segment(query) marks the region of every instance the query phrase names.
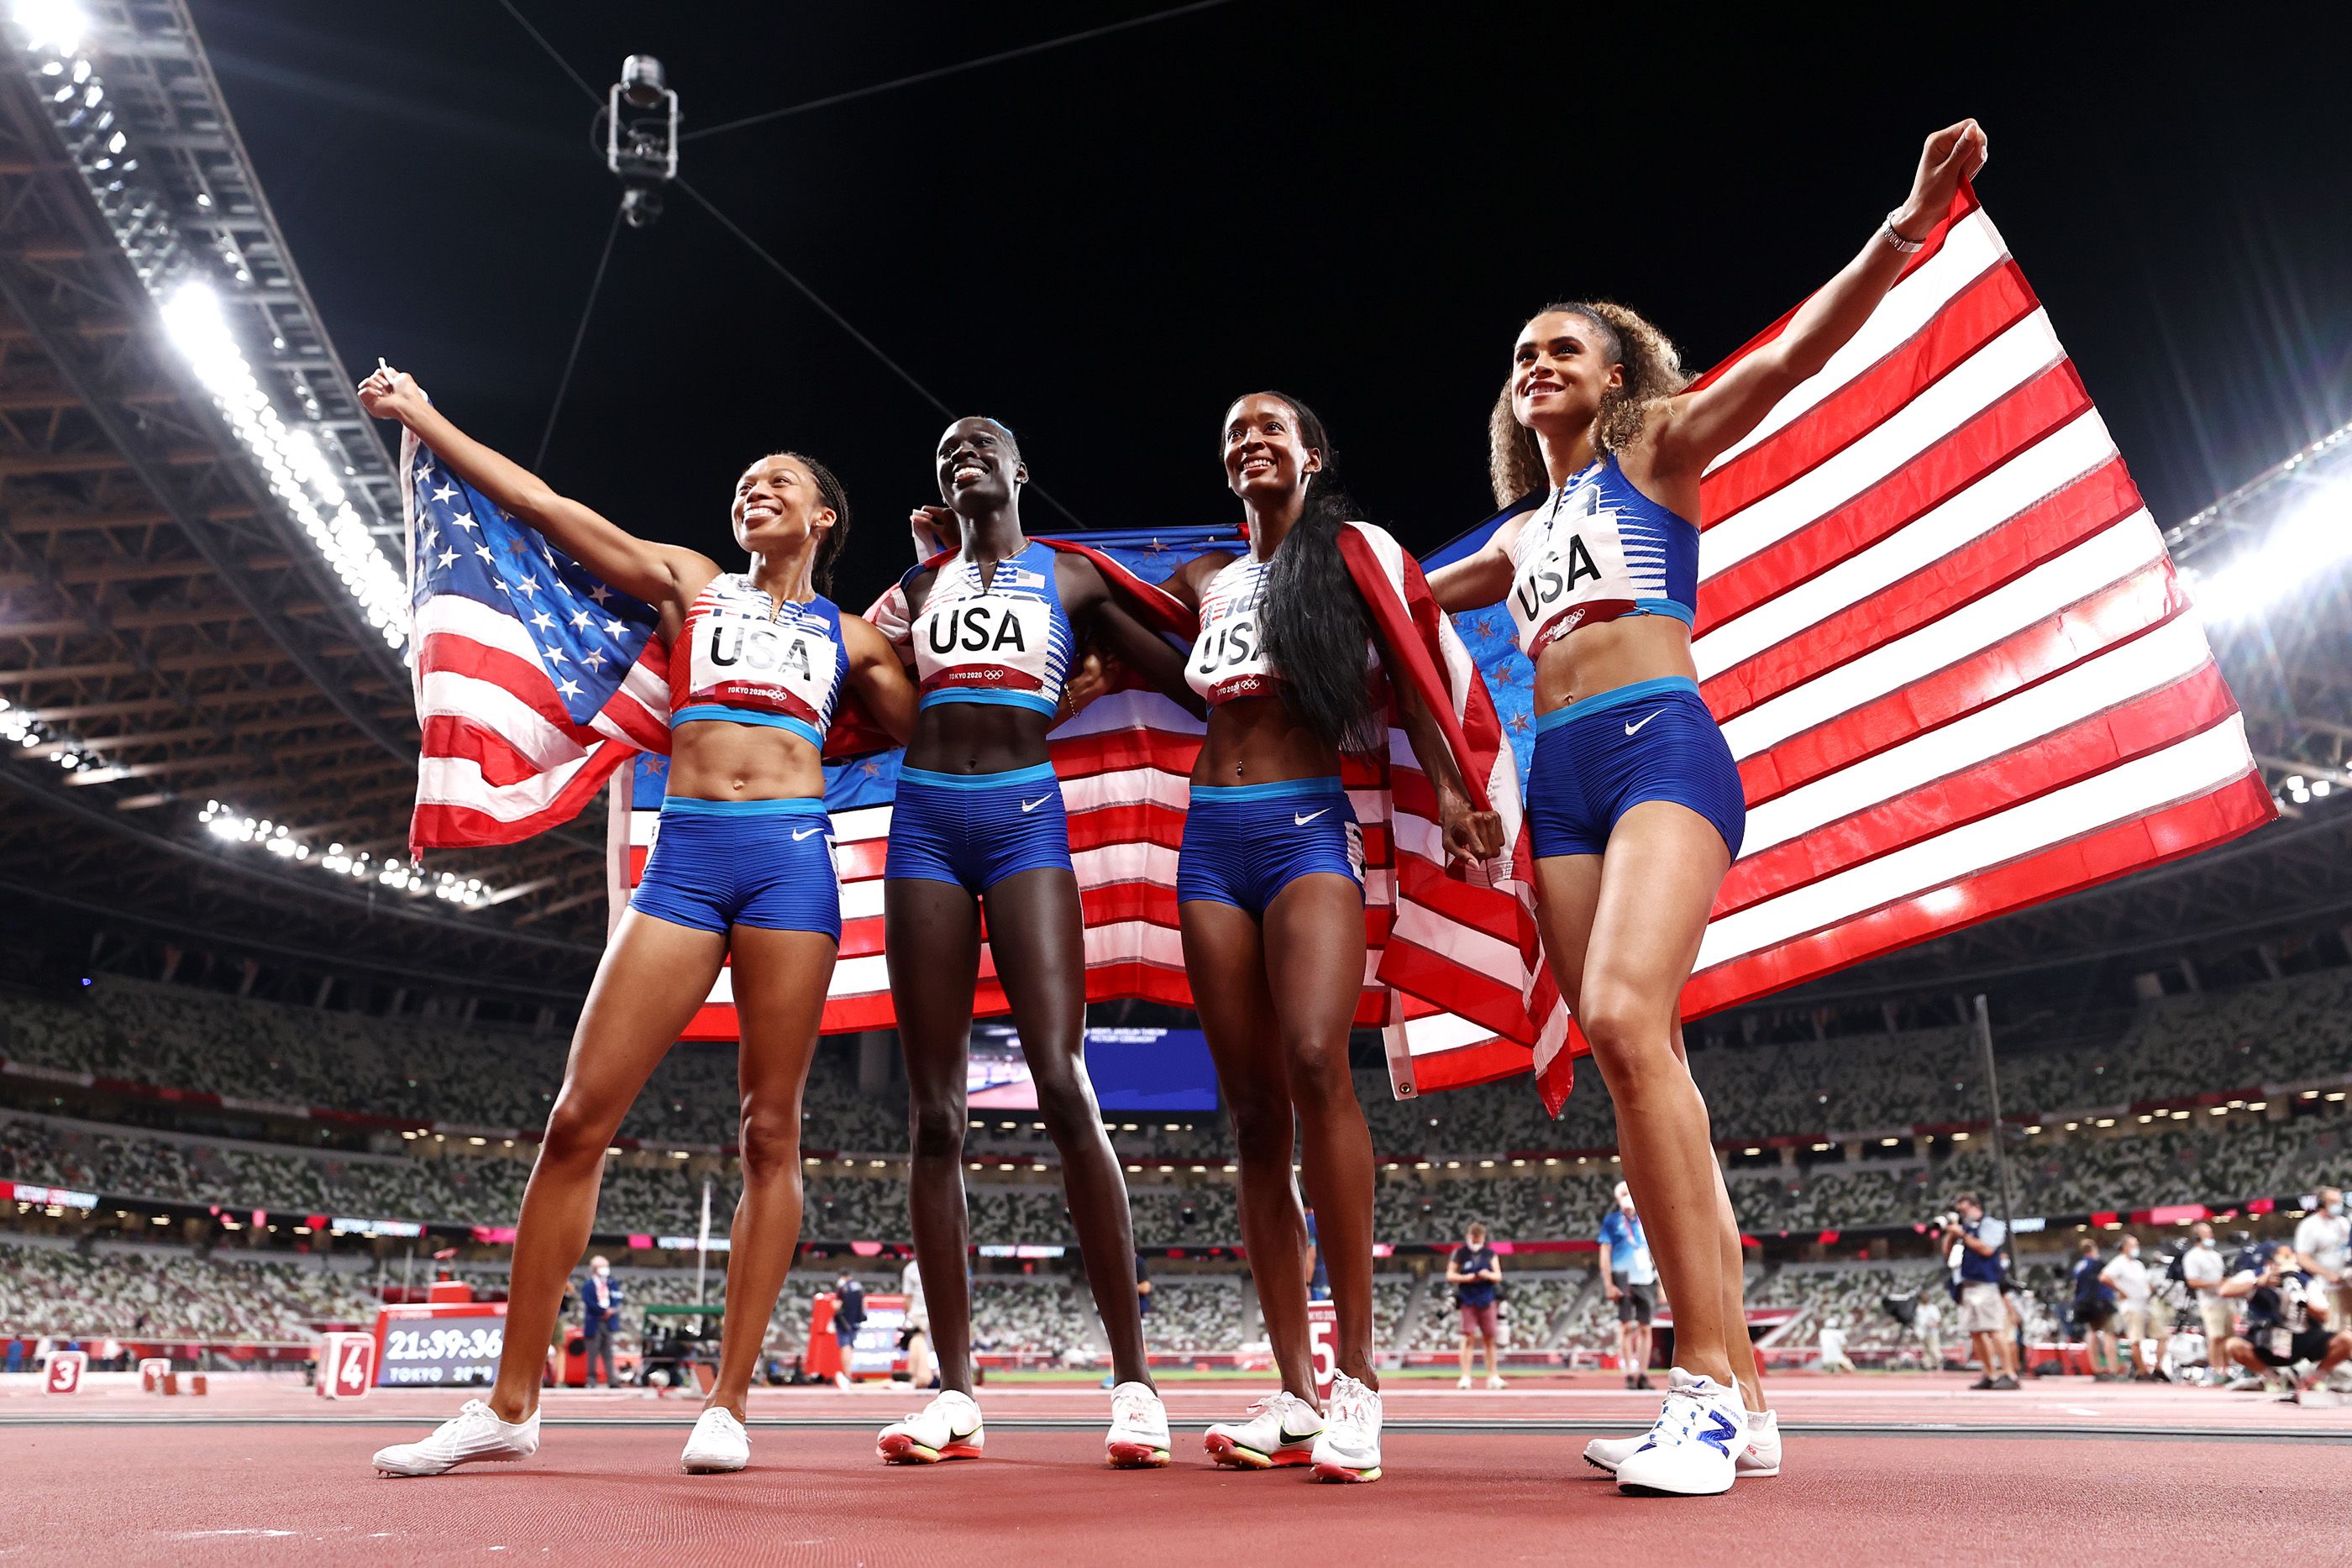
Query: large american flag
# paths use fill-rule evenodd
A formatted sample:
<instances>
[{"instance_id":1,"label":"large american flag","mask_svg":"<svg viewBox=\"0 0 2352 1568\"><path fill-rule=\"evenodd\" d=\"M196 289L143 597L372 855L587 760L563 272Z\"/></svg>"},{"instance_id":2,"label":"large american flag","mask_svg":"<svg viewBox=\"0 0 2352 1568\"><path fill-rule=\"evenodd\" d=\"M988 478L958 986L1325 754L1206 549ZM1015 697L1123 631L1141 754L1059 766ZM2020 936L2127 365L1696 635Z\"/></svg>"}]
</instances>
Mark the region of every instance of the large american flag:
<instances>
[{"instance_id":1,"label":"large american flag","mask_svg":"<svg viewBox=\"0 0 2352 1568\"><path fill-rule=\"evenodd\" d=\"M653 608L610 588L457 478L410 434L403 442L403 479L413 616L413 685L422 735L418 790L411 831L411 850L514 842L573 818L622 764L643 749L667 751L667 654Z\"/></svg>"},{"instance_id":2,"label":"large american flag","mask_svg":"<svg viewBox=\"0 0 2352 1568\"><path fill-rule=\"evenodd\" d=\"M1738 760L1749 810L1744 852L1727 877L1683 1001L1686 1019L1747 1001L1894 949L2215 844L2271 820L2275 811L2200 625L2111 437L2020 268L1971 190L1967 189L1856 338L1706 472L1695 653L1703 694ZM1521 752L1532 751L1528 672L1503 609L1459 618ZM1545 1048L1547 1097L1562 1092L1574 1040ZM1433 568L1477 548L1501 516L1427 558ZM1774 338L1785 317L1701 382Z\"/></svg>"},{"instance_id":3,"label":"large american flag","mask_svg":"<svg viewBox=\"0 0 2352 1568\"><path fill-rule=\"evenodd\" d=\"M1358 1024L1443 1041L1446 1052L1397 1082L1403 1094L1526 1071L1536 1033L1523 1009L1537 952L1523 894L1500 863L1467 879L1446 874L1433 793L1401 731L1391 730L1387 755L1348 758L1342 775L1364 831L1368 953ZM1085 915L1089 1001L1139 998L1188 1008L1192 1000L1182 963L1174 886L1191 770L1203 735L1202 723L1165 696L1131 687L1101 697L1053 731L1049 752L1065 793ZM1380 530L1353 528L1342 548L1391 644L1420 649L1429 706L1448 727L1465 776L1517 832L1519 770L1472 659L1403 550ZM893 752L828 766L826 800L834 821L845 930L822 1027L829 1033L893 1025L882 933L883 873L898 755ZM1154 587L1198 553L1247 548L1228 529L1202 528L1160 532L1092 532L1083 546L1150 622L1181 633L1191 615ZM658 828L664 764L649 757L614 783L608 871L615 919L642 873ZM724 972L687 1038L737 1039L730 976ZM1010 1010L983 943L975 1014L1001 1015ZM906 601L895 587L866 612L887 633L904 630Z\"/></svg>"}]
</instances>

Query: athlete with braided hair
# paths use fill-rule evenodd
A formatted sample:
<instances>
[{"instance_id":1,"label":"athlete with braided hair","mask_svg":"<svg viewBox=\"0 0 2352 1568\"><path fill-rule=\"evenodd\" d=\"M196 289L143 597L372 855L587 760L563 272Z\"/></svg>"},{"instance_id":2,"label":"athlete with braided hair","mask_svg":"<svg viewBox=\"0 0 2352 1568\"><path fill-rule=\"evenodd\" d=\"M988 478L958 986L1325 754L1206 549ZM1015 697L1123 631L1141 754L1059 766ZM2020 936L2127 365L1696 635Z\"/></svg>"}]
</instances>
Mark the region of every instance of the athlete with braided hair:
<instances>
[{"instance_id":1,"label":"athlete with braided hair","mask_svg":"<svg viewBox=\"0 0 2352 1568\"><path fill-rule=\"evenodd\" d=\"M1675 1365L1660 1420L1638 1444L1596 1443L1587 1454L1631 1493L1703 1494L1727 1490L1737 1475L1778 1473L1780 1436L1761 1400L1744 1320L1739 1237L1711 1145L1707 1112L1683 1056L1678 1010L1715 896L1745 832L1744 792L1731 753L1699 694L1690 643L1696 595L1702 474L1856 334L1987 154L1984 131L1966 120L1927 138L1910 193L1846 266L1763 344L1704 388L1688 392L1670 342L1624 307L1584 301L1546 308L1525 325L1493 417L1492 474L1499 503L1544 491L1542 505L1503 524L1480 552L1430 575L1432 591L1449 612L1482 608L1507 597L1534 673L1538 736L1526 798L1542 938L1552 973L1590 1042L1617 1112L1624 1168L1675 1317Z\"/></svg>"},{"instance_id":2,"label":"athlete with braided hair","mask_svg":"<svg viewBox=\"0 0 2352 1568\"><path fill-rule=\"evenodd\" d=\"M457 429L405 374L381 369L358 388L367 412L403 423L450 471L609 584L655 608L670 653L671 760L658 836L641 883L609 941L586 1000L518 1218L501 1357L494 1388L422 1440L382 1448L373 1462L385 1476L436 1476L464 1463L522 1459L538 1449L540 1382L568 1276L587 1245L611 1139L648 1077L701 1007L729 957L740 1026L741 1196L733 1223L719 1371L680 1460L688 1472L740 1471L749 1460L744 1420L751 1374L798 1240L802 1217L801 1103L842 926L819 752L843 694L854 691L882 727L902 738L913 729L916 695L888 640L859 617L844 615L822 592L851 523L841 484L814 458L777 452L749 465L734 486L731 524L751 569L729 573L698 551L638 538Z\"/></svg>"}]
</instances>

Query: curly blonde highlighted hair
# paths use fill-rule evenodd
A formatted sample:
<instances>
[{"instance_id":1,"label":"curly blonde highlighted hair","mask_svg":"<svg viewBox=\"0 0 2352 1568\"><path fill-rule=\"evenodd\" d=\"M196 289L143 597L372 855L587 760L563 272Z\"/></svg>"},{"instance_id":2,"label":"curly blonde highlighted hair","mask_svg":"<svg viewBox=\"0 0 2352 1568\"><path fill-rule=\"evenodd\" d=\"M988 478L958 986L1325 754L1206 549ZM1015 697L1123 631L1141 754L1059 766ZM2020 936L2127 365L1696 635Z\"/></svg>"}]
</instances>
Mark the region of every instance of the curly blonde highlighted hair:
<instances>
[{"instance_id":1,"label":"curly blonde highlighted hair","mask_svg":"<svg viewBox=\"0 0 2352 1568\"><path fill-rule=\"evenodd\" d=\"M1604 393L1594 420L1594 440L1601 451L1622 452L1639 438L1651 403L1678 393L1689 382L1672 341L1637 311L1606 300L1553 303L1535 314L1566 313L1580 316L1600 329L1613 361L1624 367L1622 385ZM1507 375L1490 415L1490 478L1497 506L1549 487L1549 476L1535 434L1517 420L1512 405L1511 375Z\"/></svg>"}]
</instances>

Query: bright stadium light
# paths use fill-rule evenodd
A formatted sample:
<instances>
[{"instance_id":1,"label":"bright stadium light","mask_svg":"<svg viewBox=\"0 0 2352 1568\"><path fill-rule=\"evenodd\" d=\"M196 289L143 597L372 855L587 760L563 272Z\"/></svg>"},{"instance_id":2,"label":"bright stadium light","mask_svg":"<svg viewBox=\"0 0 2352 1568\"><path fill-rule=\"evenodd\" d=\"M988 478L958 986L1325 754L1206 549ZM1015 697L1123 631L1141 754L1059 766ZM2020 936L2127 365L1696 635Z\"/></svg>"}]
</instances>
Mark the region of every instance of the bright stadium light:
<instances>
[{"instance_id":1,"label":"bright stadium light","mask_svg":"<svg viewBox=\"0 0 2352 1568\"><path fill-rule=\"evenodd\" d=\"M215 800L208 800L197 818L207 832L227 844L259 847L263 852L299 863L312 863L330 874L400 892L417 898L433 897L470 909L484 908L498 896L479 878L461 878L449 871L428 876L423 868L390 856L379 862L367 851L350 851L341 842L332 843L320 854L285 824L243 813Z\"/></svg>"},{"instance_id":2,"label":"bright stadium light","mask_svg":"<svg viewBox=\"0 0 2352 1568\"><path fill-rule=\"evenodd\" d=\"M272 489L300 524L390 647L399 648L406 639L407 590L394 564L377 546L350 502L340 476L309 432L289 426L262 390L223 312L218 297L208 283L194 277L179 285L164 298L161 311L168 334L264 473Z\"/></svg>"},{"instance_id":3,"label":"bright stadium light","mask_svg":"<svg viewBox=\"0 0 2352 1568\"><path fill-rule=\"evenodd\" d=\"M2303 589L2316 578L2352 557L2352 486L2340 482L2318 486L2289 513L2272 525L2257 546L2242 551L2227 565L2209 574L2192 572L2187 575L2193 601L2205 622L2219 624L2250 618Z\"/></svg>"},{"instance_id":4,"label":"bright stadium light","mask_svg":"<svg viewBox=\"0 0 2352 1568\"><path fill-rule=\"evenodd\" d=\"M15 22L24 31L27 47L36 49L50 49L68 55L77 49L88 29L88 19L75 0L15 0L10 12Z\"/></svg>"}]
</instances>

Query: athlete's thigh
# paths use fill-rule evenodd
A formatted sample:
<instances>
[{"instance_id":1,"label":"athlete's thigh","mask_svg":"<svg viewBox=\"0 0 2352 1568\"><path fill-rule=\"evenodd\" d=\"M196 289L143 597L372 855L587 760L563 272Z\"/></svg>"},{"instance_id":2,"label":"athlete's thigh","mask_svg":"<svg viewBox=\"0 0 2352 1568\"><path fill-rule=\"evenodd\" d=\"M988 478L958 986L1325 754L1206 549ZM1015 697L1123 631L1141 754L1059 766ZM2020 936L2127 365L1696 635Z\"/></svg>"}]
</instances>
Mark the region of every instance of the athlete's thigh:
<instances>
[{"instance_id":1,"label":"athlete's thigh","mask_svg":"<svg viewBox=\"0 0 2352 1568\"><path fill-rule=\"evenodd\" d=\"M1573 1011L1581 990L1585 961L1601 891L1602 858L1596 854L1547 856L1535 861L1538 926L1547 962L1559 992Z\"/></svg>"},{"instance_id":2,"label":"athlete's thigh","mask_svg":"<svg viewBox=\"0 0 2352 1568\"><path fill-rule=\"evenodd\" d=\"M1612 831L1602 862L1600 893L1592 919L1579 997L1586 1009L1638 998L1641 1007L1661 1009L1669 1030L1678 1017L1679 995L1696 962L1706 925L1730 857L1719 831L1700 814L1672 801L1647 801L1628 810Z\"/></svg>"},{"instance_id":3,"label":"athlete's thigh","mask_svg":"<svg viewBox=\"0 0 2352 1568\"><path fill-rule=\"evenodd\" d=\"M592 983L566 1064L564 1094L603 1104L617 1101L624 1109L709 997L729 950L725 934L689 927L632 909L624 913Z\"/></svg>"},{"instance_id":4,"label":"athlete's thigh","mask_svg":"<svg viewBox=\"0 0 2352 1568\"><path fill-rule=\"evenodd\" d=\"M785 1097L796 1106L818 1037L824 1005L838 951L835 940L824 933L736 925L730 932L732 991L740 1025L739 1079L746 1106L755 1098Z\"/></svg>"},{"instance_id":5,"label":"athlete's thigh","mask_svg":"<svg viewBox=\"0 0 2352 1568\"><path fill-rule=\"evenodd\" d=\"M894 1005L911 1084L919 1089L950 1079L961 1092L978 970L980 922L977 900L959 883L923 878L895 878L885 881L885 945Z\"/></svg>"},{"instance_id":6,"label":"athlete's thigh","mask_svg":"<svg viewBox=\"0 0 2352 1568\"><path fill-rule=\"evenodd\" d=\"M991 885L984 894L988 941L997 976L1020 1031L1025 1051L1074 1050L1082 1023L1086 993L1084 926L1080 898L1074 873L1060 866L1044 866L1015 873Z\"/></svg>"},{"instance_id":7,"label":"athlete's thigh","mask_svg":"<svg viewBox=\"0 0 2352 1568\"><path fill-rule=\"evenodd\" d=\"M1297 1041L1345 1041L1364 988L1366 937L1362 889L1352 877L1332 873L1315 873L1295 878L1268 904L1263 922L1265 977L1285 1036Z\"/></svg>"},{"instance_id":8,"label":"athlete's thigh","mask_svg":"<svg viewBox=\"0 0 2352 1568\"><path fill-rule=\"evenodd\" d=\"M1246 1101L1270 1093L1286 1098L1286 1082L1279 1050L1275 1048L1275 1011L1268 987L1258 921L1237 905L1210 899L1191 899L1179 904L1182 947L1195 1008L1230 1109L1242 1110Z\"/></svg>"}]
</instances>

